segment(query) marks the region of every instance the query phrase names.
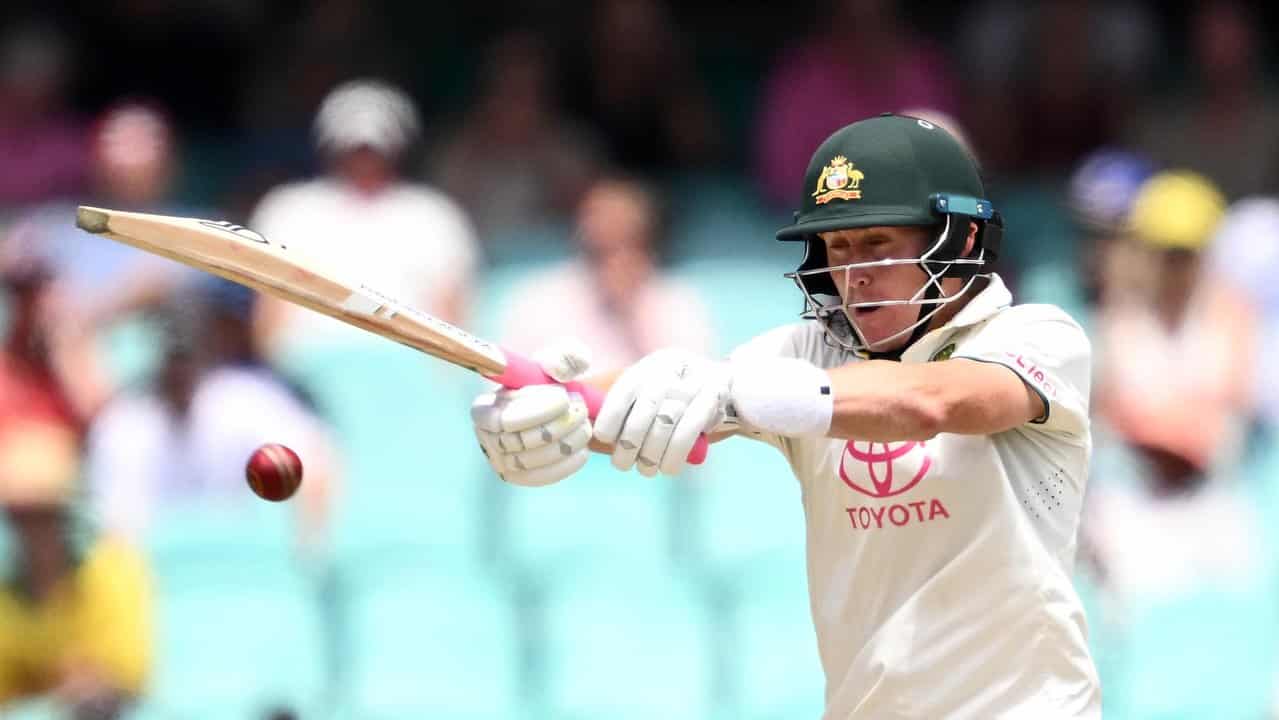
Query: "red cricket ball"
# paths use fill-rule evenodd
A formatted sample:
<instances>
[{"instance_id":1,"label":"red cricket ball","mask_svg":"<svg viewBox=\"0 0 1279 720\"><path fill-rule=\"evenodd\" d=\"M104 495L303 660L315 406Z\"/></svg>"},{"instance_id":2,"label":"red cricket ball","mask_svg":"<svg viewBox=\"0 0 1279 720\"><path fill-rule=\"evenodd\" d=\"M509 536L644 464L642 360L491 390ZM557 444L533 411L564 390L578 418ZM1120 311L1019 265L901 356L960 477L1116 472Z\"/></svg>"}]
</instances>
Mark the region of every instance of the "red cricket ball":
<instances>
[{"instance_id":1,"label":"red cricket ball","mask_svg":"<svg viewBox=\"0 0 1279 720\"><path fill-rule=\"evenodd\" d=\"M291 449L281 444L271 443L261 446L253 452L246 464L246 480L255 494L264 499L275 502L287 500L295 493L301 484L303 468L299 456Z\"/></svg>"}]
</instances>

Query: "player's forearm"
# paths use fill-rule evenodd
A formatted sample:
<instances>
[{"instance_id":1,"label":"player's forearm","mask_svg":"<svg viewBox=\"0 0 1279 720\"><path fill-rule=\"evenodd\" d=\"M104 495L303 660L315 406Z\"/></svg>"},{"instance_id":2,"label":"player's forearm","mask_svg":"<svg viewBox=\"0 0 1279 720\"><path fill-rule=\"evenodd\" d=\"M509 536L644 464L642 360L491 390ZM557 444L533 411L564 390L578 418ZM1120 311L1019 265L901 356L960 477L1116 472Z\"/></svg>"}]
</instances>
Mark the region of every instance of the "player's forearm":
<instances>
[{"instance_id":1,"label":"player's forearm","mask_svg":"<svg viewBox=\"0 0 1279 720\"><path fill-rule=\"evenodd\" d=\"M935 436L944 423L946 411L943 393L934 374L919 372L914 366L886 361L871 361L843 366L829 371L833 398L830 437L880 441L924 440Z\"/></svg>"},{"instance_id":2,"label":"player's forearm","mask_svg":"<svg viewBox=\"0 0 1279 720\"><path fill-rule=\"evenodd\" d=\"M1037 396L1006 367L964 359L919 364L879 361L857 363L830 370L834 402L830 437L882 441L924 440L943 432L963 434L989 434L1008 430L1041 415L1044 409Z\"/></svg>"}]
</instances>

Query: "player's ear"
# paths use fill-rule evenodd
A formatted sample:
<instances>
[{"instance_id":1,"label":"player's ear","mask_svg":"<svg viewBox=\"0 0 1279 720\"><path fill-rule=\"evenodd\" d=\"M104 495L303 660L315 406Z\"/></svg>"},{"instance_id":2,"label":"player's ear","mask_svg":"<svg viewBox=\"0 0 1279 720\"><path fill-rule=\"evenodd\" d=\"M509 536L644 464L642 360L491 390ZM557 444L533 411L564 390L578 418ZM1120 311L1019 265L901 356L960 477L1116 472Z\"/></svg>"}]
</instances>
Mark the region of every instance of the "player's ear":
<instances>
[{"instance_id":1,"label":"player's ear","mask_svg":"<svg viewBox=\"0 0 1279 720\"><path fill-rule=\"evenodd\" d=\"M960 257L968 257L975 247L977 234L979 229L977 223L970 221L968 235L965 241L965 245Z\"/></svg>"}]
</instances>

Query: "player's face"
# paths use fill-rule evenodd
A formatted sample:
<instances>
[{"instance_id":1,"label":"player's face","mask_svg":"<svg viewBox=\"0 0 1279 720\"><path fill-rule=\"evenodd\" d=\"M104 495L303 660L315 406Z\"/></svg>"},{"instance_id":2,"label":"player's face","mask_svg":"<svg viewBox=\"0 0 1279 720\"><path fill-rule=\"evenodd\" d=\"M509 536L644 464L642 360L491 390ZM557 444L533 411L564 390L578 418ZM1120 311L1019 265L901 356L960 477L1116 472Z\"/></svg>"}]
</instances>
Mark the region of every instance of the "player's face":
<instances>
[{"instance_id":1,"label":"player's face","mask_svg":"<svg viewBox=\"0 0 1279 720\"><path fill-rule=\"evenodd\" d=\"M913 259L919 257L931 239L927 228L880 226L819 233L826 245L828 265L837 266L893 259ZM904 263L895 265L832 271L832 277L845 304L890 300L908 300L918 292L927 276L917 264ZM888 342L883 342L918 320L921 307L917 305L887 305L851 310L849 314L872 351L882 352L896 350L908 341L909 333Z\"/></svg>"}]
</instances>

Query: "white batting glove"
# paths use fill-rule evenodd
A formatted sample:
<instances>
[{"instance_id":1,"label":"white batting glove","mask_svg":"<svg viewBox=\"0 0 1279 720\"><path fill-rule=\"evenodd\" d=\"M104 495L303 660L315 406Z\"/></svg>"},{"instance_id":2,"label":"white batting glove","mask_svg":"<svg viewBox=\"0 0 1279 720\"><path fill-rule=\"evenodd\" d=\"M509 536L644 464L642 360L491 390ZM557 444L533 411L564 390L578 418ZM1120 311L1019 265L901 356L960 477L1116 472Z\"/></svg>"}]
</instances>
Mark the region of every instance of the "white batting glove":
<instances>
[{"instance_id":1,"label":"white batting glove","mask_svg":"<svg viewBox=\"0 0 1279 720\"><path fill-rule=\"evenodd\" d=\"M711 430L724 419L731 385L729 366L682 350L667 349L652 353L624 371L612 386L596 419L595 438L613 447L612 464L619 469L627 470L634 466L646 477L654 477L658 472L670 476L679 474L686 466L686 457L701 433Z\"/></svg>"},{"instance_id":2,"label":"white batting glove","mask_svg":"<svg viewBox=\"0 0 1279 720\"><path fill-rule=\"evenodd\" d=\"M505 481L524 486L541 486L555 483L573 474L584 465L589 454L588 446L592 430L585 403L559 385L538 385L515 390L503 389L481 394L473 403L471 413L477 437L483 450L495 472ZM532 355L545 371L559 382L566 382L580 376L589 366L589 355L579 341L562 341Z\"/></svg>"}]
</instances>

